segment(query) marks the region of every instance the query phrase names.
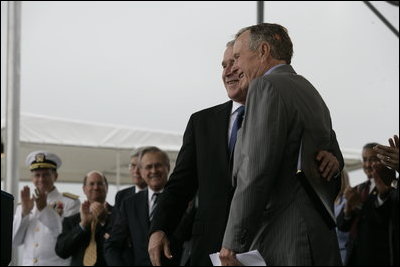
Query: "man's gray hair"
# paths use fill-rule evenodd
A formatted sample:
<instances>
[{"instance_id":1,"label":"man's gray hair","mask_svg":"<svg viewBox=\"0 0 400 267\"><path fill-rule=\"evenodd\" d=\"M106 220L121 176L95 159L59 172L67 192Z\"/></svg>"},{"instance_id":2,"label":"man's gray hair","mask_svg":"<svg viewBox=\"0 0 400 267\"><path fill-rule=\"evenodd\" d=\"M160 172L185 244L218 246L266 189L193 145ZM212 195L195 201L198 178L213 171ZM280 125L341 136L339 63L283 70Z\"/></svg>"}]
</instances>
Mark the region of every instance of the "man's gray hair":
<instances>
[{"instance_id":1,"label":"man's gray hair","mask_svg":"<svg viewBox=\"0 0 400 267\"><path fill-rule=\"evenodd\" d=\"M139 163L144 155L148 153L159 153L162 155L164 163L168 168L169 170L170 166L170 160L168 155L166 152L155 146L149 146L147 147L143 147L140 152L139 155Z\"/></svg>"},{"instance_id":2,"label":"man's gray hair","mask_svg":"<svg viewBox=\"0 0 400 267\"><path fill-rule=\"evenodd\" d=\"M131 158L138 157L139 157L139 156L141 152L145 147L140 147L134 150L133 151L131 155Z\"/></svg>"},{"instance_id":3,"label":"man's gray hair","mask_svg":"<svg viewBox=\"0 0 400 267\"><path fill-rule=\"evenodd\" d=\"M293 45L289 36L286 28L278 24L263 23L243 28L235 35L235 40L243 33L250 30L250 35L249 50L255 51L259 47L262 42L266 42L270 45L272 57L279 60L285 60L287 64L290 64L293 54Z\"/></svg>"},{"instance_id":4,"label":"man's gray hair","mask_svg":"<svg viewBox=\"0 0 400 267\"><path fill-rule=\"evenodd\" d=\"M229 47L233 47L234 43L235 43L235 39L230 41L226 44L227 49Z\"/></svg>"}]
</instances>

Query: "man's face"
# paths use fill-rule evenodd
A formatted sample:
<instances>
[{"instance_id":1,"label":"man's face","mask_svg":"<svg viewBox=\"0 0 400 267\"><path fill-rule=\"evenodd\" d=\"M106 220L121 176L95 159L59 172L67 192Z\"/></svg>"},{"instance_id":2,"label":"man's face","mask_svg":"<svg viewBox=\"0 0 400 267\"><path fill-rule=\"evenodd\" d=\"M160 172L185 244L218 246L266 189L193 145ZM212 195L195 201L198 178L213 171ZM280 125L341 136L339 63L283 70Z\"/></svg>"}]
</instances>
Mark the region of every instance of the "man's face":
<instances>
[{"instance_id":1,"label":"man's face","mask_svg":"<svg viewBox=\"0 0 400 267\"><path fill-rule=\"evenodd\" d=\"M243 86L239 86L239 72L232 69L234 61L233 54L233 46L228 46L225 51L222 63L223 70L222 75L223 82L228 94L228 97L234 101L240 103L245 104L247 93L248 85Z\"/></svg>"},{"instance_id":2,"label":"man's face","mask_svg":"<svg viewBox=\"0 0 400 267\"><path fill-rule=\"evenodd\" d=\"M362 152L363 164L363 168L365 173L369 179L373 177L373 165L375 168L379 168L382 167L382 163L381 165L379 158L377 156L377 152L376 152L371 148L364 148Z\"/></svg>"},{"instance_id":3,"label":"man's face","mask_svg":"<svg viewBox=\"0 0 400 267\"><path fill-rule=\"evenodd\" d=\"M144 179L141 177L139 167L138 161L138 157L132 157L131 160L129 167L129 168L131 175L133 184L137 186L140 189L142 189L147 186L147 185Z\"/></svg>"},{"instance_id":4,"label":"man's face","mask_svg":"<svg viewBox=\"0 0 400 267\"><path fill-rule=\"evenodd\" d=\"M31 173L32 181L35 187L41 192L50 192L54 187L54 182L56 181L57 177L57 172L52 169L36 169L38 170L33 170Z\"/></svg>"},{"instance_id":5,"label":"man's face","mask_svg":"<svg viewBox=\"0 0 400 267\"><path fill-rule=\"evenodd\" d=\"M93 172L88 175L85 185L83 186L83 190L89 202L98 202L103 203L105 200L107 195L108 189L108 187L103 178L99 173Z\"/></svg>"},{"instance_id":6,"label":"man's face","mask_svg":"<svg viewBox=\"0 0 400 267\"><path fill-rule=\"evenodd\" d=\"M159 191L163 189L167 181L169 170L168 166L167 166L161 153L157 152L148 152L142 156L140 164L140 172L142 177L146 182L149 187L154 191Z\"/></svg>"},{"instance_id":7,"label":"man's face","mask_svg":"<svg viewBox=\"0 0 400 267\"><path fill-rule=\"evenodd\" d=\"M253 51L249 49L250 36L250 32L246 31L239 36L236 40L233 49L233 54L234 60L233 71L237 71L240 79L239 86L242 87L248 85L254 79L264 74L265 66L263 67L262 62L263 64L262 57L259 55L258 50Z\"/></svg>"}]
</instances>

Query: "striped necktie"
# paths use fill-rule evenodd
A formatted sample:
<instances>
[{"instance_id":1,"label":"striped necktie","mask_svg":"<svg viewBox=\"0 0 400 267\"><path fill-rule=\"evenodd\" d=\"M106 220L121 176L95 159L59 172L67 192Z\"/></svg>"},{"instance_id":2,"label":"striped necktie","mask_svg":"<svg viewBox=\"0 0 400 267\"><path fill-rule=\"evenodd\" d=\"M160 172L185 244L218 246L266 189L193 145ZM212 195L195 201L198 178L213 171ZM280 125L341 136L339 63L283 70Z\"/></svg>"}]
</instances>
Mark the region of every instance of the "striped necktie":
<instances>
[{"instance_id":1,"label":"striped necktie","mask_svg":"<svg viewBox=\"0 0 400 267\"><path fill-rule=\"evenodd\" d=\"M152 201L153 205L152 205L149 215L149 220L152 221L155 209L157 205L158 197L160 193L155 193L152 195L152 199L151 197Z\"/></svg>"},{"instance_id":2,"label":"striped necktie","mask_svg":"<svg viewBox=\"0 0 400 267\"><path fill-rule=\"evenodd\" d=\"M236 110L238 113L233 125L231 134L228 147L229 149L230 155L232 155L236 143L237 135L238 130L241 128L241 124L242 124L245 107L243 106L241 106Z\"/></svg>"}]
</instances>

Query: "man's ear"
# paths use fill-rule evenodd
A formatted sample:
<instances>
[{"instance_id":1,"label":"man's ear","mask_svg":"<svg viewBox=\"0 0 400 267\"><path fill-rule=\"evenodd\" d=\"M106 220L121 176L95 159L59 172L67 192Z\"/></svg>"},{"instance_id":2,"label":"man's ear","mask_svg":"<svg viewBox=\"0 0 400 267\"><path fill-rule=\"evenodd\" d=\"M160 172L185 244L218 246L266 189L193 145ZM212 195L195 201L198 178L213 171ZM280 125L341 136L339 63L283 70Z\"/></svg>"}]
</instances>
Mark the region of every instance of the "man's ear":
<instances>
[{"instance_id":1,"label":"man's ear","mask_svg":"<svg viewBox=\"0 0 400 267\"><path fill-rule=\"evenodd\" d=\"M268 58L270 54L271 50L270 45L266 42L262 42L259 47L259 54L261 58Z\"/></svg>"}]
</instances>

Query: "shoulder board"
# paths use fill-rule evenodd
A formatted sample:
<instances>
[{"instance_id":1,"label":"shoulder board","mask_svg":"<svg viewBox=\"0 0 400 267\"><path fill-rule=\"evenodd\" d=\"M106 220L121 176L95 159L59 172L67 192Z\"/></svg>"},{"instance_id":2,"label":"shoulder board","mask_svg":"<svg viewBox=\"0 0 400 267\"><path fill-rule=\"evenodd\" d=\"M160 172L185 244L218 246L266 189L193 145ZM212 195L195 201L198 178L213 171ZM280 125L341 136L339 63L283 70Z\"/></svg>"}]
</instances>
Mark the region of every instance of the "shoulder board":
<instances>
[{"instance_id":1,"label":"shoulder board","mask_svg":"<svg viewBox=\"0 0 400 267\"><path fill-rule=\"evenodd\" d=\"M62 196L75 200L79 199L79 196L71 193L65 192L61 194L64 195Z\"/></svg>"}]
</instances>

